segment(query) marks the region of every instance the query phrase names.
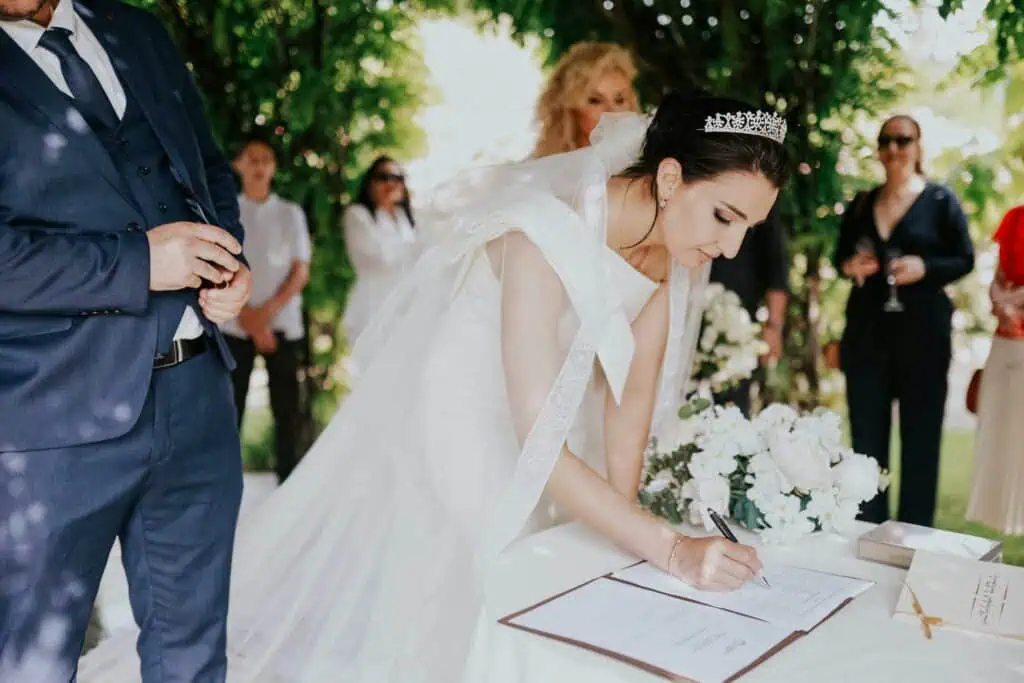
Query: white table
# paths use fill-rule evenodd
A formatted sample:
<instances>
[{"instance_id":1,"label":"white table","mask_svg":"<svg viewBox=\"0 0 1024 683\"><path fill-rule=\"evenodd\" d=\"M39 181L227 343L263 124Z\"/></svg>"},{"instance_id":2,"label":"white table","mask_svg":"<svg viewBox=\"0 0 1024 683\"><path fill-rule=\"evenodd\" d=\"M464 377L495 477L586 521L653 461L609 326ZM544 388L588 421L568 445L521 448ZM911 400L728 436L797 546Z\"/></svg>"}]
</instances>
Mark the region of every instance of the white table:
<instances>
[{"instance_id":1,"label":"white table","mask_svg":"<svg viewBox=\"0 0 1024 683\"><path fill-rule=\"evenodd\" d=\"M762 557L801 566L873 580L877 584L805 637L787 647L742 678L743 683L973 683L1024 683L1024 642L970 634L939 627L933 640L926 640L917 621L891 618L906 571L856 559L854 538L871 526L863 523L846 538L818 533L789 548L762 548ZM487 618L479 629L469 681L488 683L654 683L662 679L606 657L497 624L496 620L590 579L631 564L636 558L623 554L576 523L551 529L518 542L504 554L487 587ZM736 530L742 541L751 542L752 536Z\"/></svg>"}]
</instances>

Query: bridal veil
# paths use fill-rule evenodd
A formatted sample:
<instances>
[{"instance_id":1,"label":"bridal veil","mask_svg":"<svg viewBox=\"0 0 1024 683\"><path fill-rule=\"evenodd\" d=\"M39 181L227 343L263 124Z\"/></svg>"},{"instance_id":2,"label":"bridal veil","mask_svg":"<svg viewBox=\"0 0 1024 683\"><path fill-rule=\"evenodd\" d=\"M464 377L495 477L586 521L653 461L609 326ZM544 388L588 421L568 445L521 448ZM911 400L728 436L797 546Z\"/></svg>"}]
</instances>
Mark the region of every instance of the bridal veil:
<instances>
[{"instance_id":1,"label":"bridal veil","mask_svg":"<svg viewBox=\"0 0 1024 683\"><path fill-rule=\"evenodd\" d=\"M586 388L599 366L612 392L620 391L632 358L633 338L601 252L605 247L606 181L639 157L648 117L624 113L603 118L591 147L564 155L472 171L441 187L421 217L444 230L388 299L354 349L358 383L293 475L261 506L241 519L235 552L229 633L231 683L450 683L461 680L482 603L482 584L492 560L529 527L549 476L578 417ZM671 324L652 432L672 419L683 395L698 331L707 267L694 271L675 266L670 278ZM124 683L139 680L131 634L110 638L82 660L79 680L88 683Z\"/></svg>"}]
</instances>

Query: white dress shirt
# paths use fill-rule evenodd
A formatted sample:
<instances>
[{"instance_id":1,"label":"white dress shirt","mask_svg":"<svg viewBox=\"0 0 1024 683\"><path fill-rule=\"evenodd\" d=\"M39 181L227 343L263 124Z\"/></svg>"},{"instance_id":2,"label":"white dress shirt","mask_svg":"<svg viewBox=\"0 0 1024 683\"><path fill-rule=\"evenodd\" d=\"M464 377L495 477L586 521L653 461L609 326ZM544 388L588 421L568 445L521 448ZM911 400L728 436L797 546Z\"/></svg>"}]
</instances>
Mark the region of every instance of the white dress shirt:
<instances>
[{"instance_id":1,"label":"white dress shirt","mask_svg":"<svg viewBox=\"0 0 1024 683\"><path fill-rule=\"evenodd\" d=\"M299 205L272 194L263 203L252 200L242 194L239 198L241 223L246 233L246 254L252 277L252 292L249 305L255 307L261 306L273 297L288 278L295 262L309 263L311 259L311 246L306 216ZM302 340L305 332L302 315L302 295L298 294L288 301L277 313L270 324L272 330L282 333L287 340ZM234 319L220 326L223 333L244 339L250 337Z\"/></svg>"},{"instance_id":2,"label":"white dress shirt","mask_svg":"<svg viewBox=\"0 0 1024 683\"><path fill-rule=\"evenodd\" d=\"M70 41L80 55L94 72L118 117L122 118L126 109L126 95L106 51L85 22L76 14L72 0L59 0L48 28L62 28L71 32ZM0 27L40 68L66 96L73 96L62 73L59 60L54 54L38 45L46 29L29 20L0 21ZM174 339L195 339L203 334L202 324L191 306L187 306L175 334Z\"/></svg>"}]
</instances>

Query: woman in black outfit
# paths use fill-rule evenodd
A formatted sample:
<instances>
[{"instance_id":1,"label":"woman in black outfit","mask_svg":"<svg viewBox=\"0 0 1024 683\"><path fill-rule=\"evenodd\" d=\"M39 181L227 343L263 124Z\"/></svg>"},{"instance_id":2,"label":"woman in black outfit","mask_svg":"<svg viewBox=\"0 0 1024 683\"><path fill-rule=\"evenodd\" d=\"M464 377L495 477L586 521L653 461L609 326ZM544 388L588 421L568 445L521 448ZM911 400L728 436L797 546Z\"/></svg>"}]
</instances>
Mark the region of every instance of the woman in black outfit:
<instances>
[{"instance_id":1,"label":"woman in black outfit","mask_svg":"<svg viewBox=\"0 0 1024 683\"><path fill-rule=\"evenodd\" d=\"M955 196L948 188L925 180L921 165L921 130L916 121L908 116L895 116L884 123L878 139L879 156L887 174L884 184L854 198L844 214L834 261L855 282L846 309L847 322L840 349L841 368L845 372L853 449L877 459L883 468L888 468L892 403L898 400L901 443L901 480L898 519L930 527L934 516L948 370L952 354L951 323L953 307L943 288L973 270L974 254L965 217ZM864 505L861 518L874 523L889 519L887 492Z\"/></svg>"}]
</instances>

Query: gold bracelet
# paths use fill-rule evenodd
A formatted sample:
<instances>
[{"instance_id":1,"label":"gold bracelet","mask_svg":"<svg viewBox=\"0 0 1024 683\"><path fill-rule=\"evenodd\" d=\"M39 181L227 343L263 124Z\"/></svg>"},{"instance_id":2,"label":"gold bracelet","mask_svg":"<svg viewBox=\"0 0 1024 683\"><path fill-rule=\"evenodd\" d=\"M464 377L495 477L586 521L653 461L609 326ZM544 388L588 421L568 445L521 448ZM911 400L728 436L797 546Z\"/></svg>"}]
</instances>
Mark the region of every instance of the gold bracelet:
<instances>
[{"instance_id":1,"label":"gold bracelet","mask_svg":"<svg viewBox=\"0 0 1024 683\"><path fill-rule=\"evenodd\" d=\"M673 564L675 556L681 544L686 538L686 536L677 533L669 555L666 571L671 575L673 575Z\"/></svg>"}]
</instances>

